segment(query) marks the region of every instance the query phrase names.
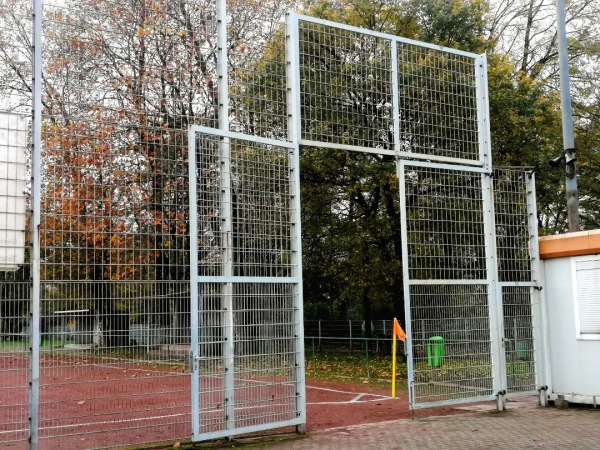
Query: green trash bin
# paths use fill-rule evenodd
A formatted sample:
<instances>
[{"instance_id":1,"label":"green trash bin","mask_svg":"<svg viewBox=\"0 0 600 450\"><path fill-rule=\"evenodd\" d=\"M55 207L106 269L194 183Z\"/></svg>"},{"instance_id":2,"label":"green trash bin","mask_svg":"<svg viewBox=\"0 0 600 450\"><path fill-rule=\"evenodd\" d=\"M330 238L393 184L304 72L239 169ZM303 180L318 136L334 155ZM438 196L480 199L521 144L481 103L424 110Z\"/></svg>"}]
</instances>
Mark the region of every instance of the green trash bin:
<instances>
[{"instance_id":1,"label":"green trash bin","mask_svg":"<svg viewBox=\"0 0 600 450\"><path fill-rule=\"evenodd\" d=\"M530 357L530 353L529 342L527 341L517 341L515 346L515 350L516 356L518 360L527 361L531 359Z\"/></svg>"},{"instance_id":2,"label":"green trash bin","mask_svg":"<svg viewBox=\"0 0 600 450\"><path fill-rule=\"evenodd\" d=\"M433 368L442 366L444 355L444 341L443 337L439 336L434 336L429 338L427 346L428 365Z\"/></svg>"}]
</instances>

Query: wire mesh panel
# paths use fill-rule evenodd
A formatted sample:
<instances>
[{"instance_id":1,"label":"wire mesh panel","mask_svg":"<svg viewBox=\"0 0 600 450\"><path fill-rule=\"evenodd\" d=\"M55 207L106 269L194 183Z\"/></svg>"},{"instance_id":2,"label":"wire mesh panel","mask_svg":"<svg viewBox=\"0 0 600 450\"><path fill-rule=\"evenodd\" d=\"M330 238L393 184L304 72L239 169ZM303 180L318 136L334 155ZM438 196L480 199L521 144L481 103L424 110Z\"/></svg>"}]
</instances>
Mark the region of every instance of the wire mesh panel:
<instances>
[{"instance_id":1,"label":"wire mesh panel","mask_svg":"<svg viewBox=\"0 0 600 450\"><path fill-rule=\"evenodd\" d=\"M235 357L234 394L237 426L244 427L273 423L289 422L295 420L299 415L297 400L299 393L299 385L296 375L297 356L295 341L297 341L295 322L296 316L294 286L290 284L279 284L275 283L253 284L237 284L234 288L234 344L236 348Z\"/></svg>"},{"instance_id":2,"label":"wire mesh panel","mask_svg":"<svg viewBox=\"0 0 600 450\"><path fill-rule=\"evenodd\" d=\"M533 175L527 169L503 168L495 168L494 173L494 198L498 270L503 306L503 318L504 346L506 365L507 389L509 393L535 391L542 383L541 324L541 312L539 308L539 296L537 274L537 240Z\"/></svg>"},{"instance_id":3,"label":"wire mesh panel","mask_svg":"<svg viewBox=\"0 0 600 450\"><path fill-rule=\"evenodd\" d=\"M494 330L495 311L494 294L491 282L489 235L491 231L491 216L485 212L489 210L489 190L484 173L468 169L429 163L402 163L400 177L403 236L403 255L407 324L410 339L408 348L411 407L416 408L492 398L497 387L497 337Z\"/></svg>"},{"instance_id":4,"label":"wire mesh panel","mask_svg":"<svg viewBox=\"0 0 600 450\"><path fill-rule=\"evenodd\" d=\"M232 160L231 171L232 196L233 256L233 275L243 277L292 277L291 249L290 200L290 176L289 157L290 149L286 148L235 140L231 144L230 148Z\"/></svg>"},{"instance_id":5,"label":"wire mesh panel","mask_svg":"<svg viewBox=\"0 0 600 450\"><path fill-rule=\"evenodd\" d=\"M40 446L77 448L133 444L191 436L190 387L188 356L190 347L188 177L187 128L193 123L217 126L218 116L215 99L217 24L215 2L207 0L165 1L44 1L44 80L43 87L41 236L42 282L41 330L43 339L40 376Z\"/></svg>"},{"instance_id":6,"label":"wire mesh panel","mask_svg":"<svg viewBox=\"0 0 600 450\"><path fill-rule=\"evenodd\" d=\"M31 330L29 319L31 286L30 254L31 242L29 228L31 224L31 157L29 133L31 128L32 94L32 2L14 1L0 2L0 447L25 448L29 434L29 398Z\"/></svg>"},{"instance_id":7,"label":"wire mesh panel","mask_svg":"<svg viewBox=\"0 0 600 450\"><path fill-rule=\"evenodd\" d=\"M287 96L285 42L285 21L286 13L299 3L295 0L286 0L273 2L257 2L251 5L245 2L227 1L228 60L230 65L229 76L229 130L274 139L288 139L287 120Z\"/></svg>"},{"instance_id":8,"label":"wire mesh panel","mask_svg":"<svg viewBox=\"0 0 600 450\"><path fill-rule=\"evenodd\" d=\"M295 175L294 145L249 136L194 127L194 138L190 143L190 163L194 168L196 189L191 194L197 220L190 231L198 236L192 244L192 279L198 279L197 293L192 293L192 305L198 307L197 348L193 353L197 392L193 393L197 406L193 414L197 414L194 438L199 440L304 423L303 346L301 327L301 301L299 295L299 261L294 254L299 245L297 183Z\"/></svg>"},{"instance_id":9,"label":"wire mesh panel","mask_svg":"<svg viewBox=\"0 0 600 450\"><path fill-rule=\"evenodd\" d=\"M482 164L483 158L481 143L483 111L481 107L481 93L485 82L478 73L479 55L472 54L303 16L298 16L298 34L300 105L302 113L301 128L301 144L391 154L395 152L411 157L476 164Z\"/></svg>"},{"instance_id":10,"label":"wire mesh panel","mask_svg":"<svg viewBox=\"0 0 600 450\"><path fill-rule=\"evenodd\" d=\"M432 403L493 395L493 385L489 308L487 285L411 285L410 290L412 349L412 356L414 363L414 383L412 387L414 398L417 403Z\"/></svg>"},{"instance_id":11,"label":"wire mesh panel","mask_svg":"<svg viewBox=\"0 0 600 450\"><path fill-rule=\"evenodd\" d=\"M485 218L482 193L482 174L474 172L463 172L453 169L442 169L435 167L420 167L409 169L405 174L405 192L407 208L406 222L407 226L408 273L410 280L487 280L486 261L487 252L484 225Z\"/></svg>"},{"instance_id":12,"label":"wire mesh panel","mask_svg":"<svg viewBox=\"0 0 600 450\"><path fill-rule=\"evenodd\" d=\"M17 114L0 112L0 400L0 414L1 424L0 443L27 439L28 409L29 363L30 340L29 303L31 288L29 265L28 234L26 227L29 222L29 209L30 204L29 187L26 180L29 174L28 122L25 117Z\"/></svg>"},{"instance_id":13,"label":"wire mesh panel","mask_svg":"<svg viewBox=\"0 0 600 450\"><path fill-rule=\"evenodd\" d=\"M299 53L302 119L302 140L391 151L393 145L392 112L393 102L391 40L371 35L365 31L356 31L340 28L339 24L319 23L303 18L299 21Z\"/></svg>"},{"instance_id":14,"label":"wire mesh panel","mask_svg":"<svg viewBox=\"0 0 600 450\"><path fill-rule=\"evenodd\" d=\"M484 113L478 109L476 62L473 55L451 53L447 51L428 48L415 44L399 42L397 47L400 125L400 149L404 152L434 156L439 156L463 160L478 161L480 157L479 120Z\"/></svg>"},{"instance_id":15,"label":"wire mesh panel","mask_svg":"<svg viewBox=\"0 0 600 450\"><path fill-rule=\"evenodd\" d=\"M518 392L530 392L536 390L536 369L534 348L537 344L534 338L534 331L532 299L533 288L528 286L502 286L502 294L504 325L504 346L506 358L507 388L509 393Z\"/></svg>"},{"instance_id":16,"label":"wire mesh panel","mask_svg":"<svg viewBox=\"0 0 600 450\"><path fill-rule=\"evenodd\" d=\"M226 386L222 351L225 337L223 330L224 317L223 302L220 284L202 283L199 289L199 399L200 433L205 435L226 430L229 422L228 409L231 408L235 417L234 428L227 431L235 434L235 428L245 428L289 422L297 418L297 402L298 388L296 377L295 327L293 323L295 314L293 287L289 284L236 284L234 288L233 334L235 351L233 387Z\"/></svg>"},{"instance_id":17,"label":"wire mesh panel","mask_svg":"<svg viewBox=\"0 0 600 450\"><path fill-rule=\"evenodd\" d=\"M495 168L494 173L494 201L496 232L496 245L498 260L498 276L500 282L532 282L530 250L531 234L529 224L531 211L528 207L528 179L531 175L526 170Z\"/></svg>"},{"instance_id":18,"label":"wire mesh panel","mask_svg":"<svg viewBox=\"0 0 600 450\"><path fill-rule=\"evenodd\" d=\"M41 446L54 449L57 441L80 448L104 445L119 445L124 441L153 442L165 436L183 437L190 434L189 392L190 386L186 363L189 344L189 284L185 282L172 282L156 283L132 280L124 282L97 283L80 281L43 283L44 290L53 296L44 301L42 328L40 419ZM111 305L108 298L116 300ZM98 298L100 293L107 297Z\"/></svg>"},{"instance_id":19,"label":"wire mesh panel","mask_svg":"<svg viewBox=\"0 0 600 450\"><path fill-rule=\"evenodd\" d=\"M0 442L4 448L9 443L17 448L25 448L28 436L28 414L29 352L29 335L30 331L27 317L29 309L30 287L30 282L17 281L10 279L19 274L0 272L2 279L0 286L1 299L0 306L0 330L1 334L0 349L0 398L2 402L0 406Z\"/></svg>"}]
</instances>

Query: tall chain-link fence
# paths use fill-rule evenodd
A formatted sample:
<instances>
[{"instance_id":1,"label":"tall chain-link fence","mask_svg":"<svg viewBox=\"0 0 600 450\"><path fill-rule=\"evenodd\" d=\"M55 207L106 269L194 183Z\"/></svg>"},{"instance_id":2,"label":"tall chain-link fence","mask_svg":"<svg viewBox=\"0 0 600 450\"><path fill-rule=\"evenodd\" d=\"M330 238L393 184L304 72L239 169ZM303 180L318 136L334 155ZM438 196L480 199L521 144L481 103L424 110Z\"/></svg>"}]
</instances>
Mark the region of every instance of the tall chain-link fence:
<instances>
[{"instance_id":1,"label":"tall chain-link fence","mask_svg":"<svg viewBox=\"0 0 600 450\"><path fill-rule=\"evenodd\" d=\"M286 10L296 7L294 0L261 3L205 0L47 0L8 0L0 3L0 430L0 441L18 447L83 448L130 445L190 437L202 439L305 423L299 187L299 145L375 153L395 157L403 188L405 281L409 316L408 366L416 398L424 403L488 396L503 382L516 391L530 391L539 384L540 334L535 293L539 283L533 263L537 242L530 216L535 209L531 177L510 170L496 174L496 230L491 215L489 137L486 130L485 63L484 57L291 14L286 29ZM391 328L389 321L348 322L349 346L354 346L354 335L367 339L366 356L385 350ZM325 336L307 321L308 335L324 346ZM489 263L495 246L498 250L499 271ZM512 342L500 355L500 339Z\"/></svg>"},{"instance_id":2,"label":"tall chain-link fence","mask_svg":"<svg viewBox=\"0 0 600 450\"><path fill-rule=\"evenodd\" d=\"M191 339L188 129L193 124L218 129L227 114L232 130L278 138L287 137L284 31L285 14L292 2L228 3L225 22L218 33L220 19L217 2L211 0L161 1L50 1L32 3L41 13L41 27L33 31L35 17L31 2L9 1L0 5L0 87L2 100L0 122L2 179L0 220L14 234L0 236L0 264L11 263L0 272L1 281L2 391L0 441L25 443L30 435L43 448L80 448L141 443L190 437L192 398L189 365ZM32 174L40 182L39 217L39 330L32 330L30 301L35 277L30 271L24 204L31 211ZM31 110L41 112L40 173L31 174ZM235 225L247 230L240 256L249 260L262 234L253 241L250 210L242 210ZM32 81L34 56L42 55L41 79ZM31 338L38 342L34 371L30 371ZM260 261L250 262L247 271L260 271ZM31 379L39 396L27 394ZM230 78L225 84L218 64ZM29 431L30 415L38 418ZM34 100L36 82L42 93ZM219 107L225 97L228 108Z\"/></svg>"}]
</instances>

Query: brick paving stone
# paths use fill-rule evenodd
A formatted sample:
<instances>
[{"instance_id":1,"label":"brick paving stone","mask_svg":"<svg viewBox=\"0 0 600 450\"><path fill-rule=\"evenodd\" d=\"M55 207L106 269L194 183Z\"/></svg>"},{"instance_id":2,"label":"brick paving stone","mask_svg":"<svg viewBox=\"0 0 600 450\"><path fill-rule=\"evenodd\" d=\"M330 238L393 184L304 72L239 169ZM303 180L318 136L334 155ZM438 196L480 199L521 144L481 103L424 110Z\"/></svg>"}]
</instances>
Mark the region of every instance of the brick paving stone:
<instances>
[{"instance_id":1,"label":"brick paving stone","mask_svg":"<svg viewBox=\"0 0 600 450\"><path fill-rule=\"evenodd\" d=\"M600 450L600 409L574 409L560 410L554 407L540 407L530 402L507 403L507 411L499 413L492 410L490 405L472 407L475 412L450 416L431 417L412 420L407 419L346 427L310 433L301 439L264 446L269 449L302 450L342 450L359 449L379 450L389 449L424 450L433 449L437 450L526 449Z\"/></svg>"}]
</instances>

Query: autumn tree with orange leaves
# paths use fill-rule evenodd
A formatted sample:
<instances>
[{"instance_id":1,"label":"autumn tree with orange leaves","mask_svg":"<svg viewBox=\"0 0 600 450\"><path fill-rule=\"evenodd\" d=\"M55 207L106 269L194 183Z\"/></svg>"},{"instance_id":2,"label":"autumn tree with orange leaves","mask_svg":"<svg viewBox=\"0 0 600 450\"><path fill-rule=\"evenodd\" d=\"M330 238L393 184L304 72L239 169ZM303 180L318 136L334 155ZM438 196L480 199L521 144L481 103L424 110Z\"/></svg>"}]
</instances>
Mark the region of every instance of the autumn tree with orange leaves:
<instances>
[{"instance_id":1,"label":"autumn tree with orange leaves","mask_svg":"<svg viewBox=\"0 0 600 450\"><path fill-rule=\"evenodd\" d=\"M189 278L188 167L187 128L191 123L216 127L218 123L216 73L217 40L215 2L210 0L127 0L120 2L104 0L68 0L58 5L45 5L44 18L42 219L41 228L43 293L50 300L64 300L46 308L49 316L68 301L99 313L108 336L105 346L124 345L133 305L123 299L149 297L157 299L148 309L145 321L168 327L174 313L180 313L180 328L186 326L189 297L187 285ZM253 0L230 2L232 26L229 64L233 72L262 51L259 45L279 28L288 3L265 5ZM4 87L27 103L31 90L30 80L19 64L8 64L2 74L10 81ZM14 9L3 10L3 21L17 27L27 23L27 7L14 0ZM25 49L30 45L28 32L19 36ZM232 115L236 114L235 98L231 106ZM29 56L20 55L25 65Z\"/></svg>"}]
</instances>

